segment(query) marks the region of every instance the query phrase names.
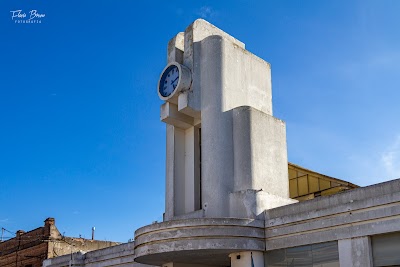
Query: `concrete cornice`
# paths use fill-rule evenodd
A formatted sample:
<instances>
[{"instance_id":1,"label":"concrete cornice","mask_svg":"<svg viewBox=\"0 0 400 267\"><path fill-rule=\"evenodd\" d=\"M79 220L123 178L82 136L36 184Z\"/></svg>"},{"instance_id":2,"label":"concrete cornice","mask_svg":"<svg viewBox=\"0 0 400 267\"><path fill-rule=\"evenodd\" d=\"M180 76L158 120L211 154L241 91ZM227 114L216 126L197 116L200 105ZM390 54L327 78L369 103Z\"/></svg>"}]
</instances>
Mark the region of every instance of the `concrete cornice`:
<instances>
[{"instance_id":1,"label":"concrete cornice","mask_svg":"<svg viewBox=\"0 0 400 267\"><path fill-rule=\"evenodd\" d=\"M264 221L244 219L228 218L212 219L214 218L203 218L201 219L191 219L176 221L170 221L151 225L141 228L136 231L135 242L135 261L142 263L157 265L167 262L183 262L188 260L192 263L206 264L229 265L229 254L235 252L239 252L244 250L265 251L264 230ZM211 258L205 255L214 255Z\"/></svg>"}]
</instances>

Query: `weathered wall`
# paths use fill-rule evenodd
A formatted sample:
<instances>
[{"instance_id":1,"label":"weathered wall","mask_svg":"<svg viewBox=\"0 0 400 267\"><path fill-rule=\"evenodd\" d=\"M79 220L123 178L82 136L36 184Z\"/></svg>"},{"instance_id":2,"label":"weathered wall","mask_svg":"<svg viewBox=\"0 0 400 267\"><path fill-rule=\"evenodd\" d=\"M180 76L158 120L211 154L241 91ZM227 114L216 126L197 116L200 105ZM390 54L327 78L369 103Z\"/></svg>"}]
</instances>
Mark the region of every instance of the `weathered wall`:
<instances>
[{"instance_id":1,"label":"weathered wall","mask_svg":"<svg viewBox=\"0 0 400 267\"><path fill-rule=\"evenodd\" d=\"M266 211L266 250L271 250L288 247L292 247L322 242L360 237L391 232L400 231L400 179L362 188L355 189L334 195L315 199L273 209Z\"/></svg>"},{"instance_id":2,"label":"weathered wall","mask_svg":"<svg viewBox=\"0 0 400 267\"><path fill-rule=\"evenodd\" d=\"M54 221L47 219L44 226L27 232L21 231L17 231L16 237L6 241L0 243L0 266L5 267L24 267L27 265L32 264L32 267L39 267L42 265L42 261L47 258L48 248L48 243L45 241L50 239L51 226Z\"/></svg>"},{"instance_id":3,"label":"weathered wall","mask_svg":"<svg viewBox=\"0 0 400 267\"><path fill-rule=\"evenodd\" d=\"M42 266L42 261L46 258L47 248L47 244L43 242L36 242L38 243L32 246L26 247L21 247L13 252L5 255L1 252L0 261L0 267L24 267L27 265L32 264L32 267L38 267Z\"/></svg>"},{"instance_id":4,"label":"weathered wall","mask_svg":"<svg viewBox=\"0 0 400 267\"><path fill-rule=\"evenodd\" d=\"M49 251L49 253L53 253L48 257L50 258L58 255L62 255L69 254L72 252L84 251L86 252L106 248L120 244L116 242L105 241L91 240L87 239L79 238L64 237L64 238L51 242L52 246L52 250Z\"/></svg>"},{"instance_id":5,"label":"weathered wall","mask_svg":"<svg viewBox=\"0 0 400 267\"><path fill-rule=\"evenodd\" d=\"M18 231L16 237L0 243L0 267L24 267L31 264L34 267L41 267L43 260L54 257L67 254L78 251L89 251L112 246L119 243L105 241L89 240L80 238L62 237L62 236L55 225L55 220L52 218L47 218L45 222L44 226L28 232Z\"/></svg>"},{"instance_id":6,"label":"weathered wall","mask_svg":"<svg viewBox=\"0 0 400 267\"><path fill-rule=\"evenodd\" d=\"M365 236L366 237L361 237L345 239L339 240L338 245L339 252L340 266L366 267L373 267L372 258L371 243L369 237Z\"/></svg>"},{"instance_id":7,"label":"weathered wall","mask_svg":"<svg viewBox=\"0 0 400 267\"><path fill-rule=\"evenodd\" d=\"M65 267L74 266L97 267L115 266L122 267L149 267L149 265L145 265L138 263L134 262L134 243L127 243L86 253L82 252L78 252L46 260L43 263L43 267Z\"/></svg>"}]
</instances>

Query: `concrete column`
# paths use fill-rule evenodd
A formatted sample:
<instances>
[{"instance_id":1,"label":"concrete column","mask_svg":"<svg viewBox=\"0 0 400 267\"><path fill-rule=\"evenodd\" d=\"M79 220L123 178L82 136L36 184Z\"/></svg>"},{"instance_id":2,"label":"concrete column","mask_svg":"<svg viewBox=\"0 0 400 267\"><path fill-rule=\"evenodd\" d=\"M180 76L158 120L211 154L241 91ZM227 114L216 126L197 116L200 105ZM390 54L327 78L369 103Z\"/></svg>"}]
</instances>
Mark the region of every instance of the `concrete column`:
<instances>
[{"instance_id":1,"label":"concrete column","mask_svg":"<svg viewBox=\"0 0 400 267\"><path fill-rule=\"evenodd\" d=\"M174 207L174 215L181 215L185 213L185 130L175 127L174 144L175 144L174 149Z\"/></svg>"},{"instance_id":2,"label":"concrete column","mask_svg":"<svg viewBox=\"0 0 400 267\"><path fill-rule=\"evenodd\" d=\"M183 63L184 37L184 33L182 32L180 33L179 33L173 38L169 41L167 49L167 62L169 63L174 62Z\"/></svg>"},{"instance_id":3,"label":"concrete column","mask_svg":"<svg viewBox=\"0 0 400 267\"><path fill-rule=\"evenodd\" d=\"M175 150L175 126L168 124L166 126L166 188L165 205L165 209L164 220L169 220L173 217L175 212L174 205L175 201L174 194L175 193L174 188L175 156L174 158ZM176 62L183 63L184 33L179 33L173 38L169 41L167 49L167 63Z\"/></svg>"},{"instance_id":4,"label":"concrete column","mask_svg":"<svg viewBox=\"0 0 400 267\"><path fill-rule=\"evenodd\" d=\"M203 40L201 48L202 56L200 60L201 72L201 81L202 141L202 185L203 207L207 217L229 217L229 193L233 191L234 161L232 118L232 112L223 110L224 96L224 88L222 79L224 70L222 65L223 61L223 37L219 36L211 36Z\"/></svg>"},{"instance_id":5,"label":"concrete column","mask_svg":"<svg viewBox=\"0 0 400 267\"><path fill-rule=\"evenodd\" d=\"M174 126L167 124L166 127L166 184L165 207L165 215L164 220L170 220L174 215L174 201L175 203L174 196L174 152Z\"/></svg>"},{"instance_id":6,"label":"concrete column","mask_svg":"<svg viewBox=\"0 0 400 267\"><path fill-rule=\"evenodd\" d=\"M358 238L344 239L338 241L339 258L340 266L342 267L346 267L350 266L355 267L373 267L371 244L369 237L360 237Z\"/></svg>"},{"instance_id":7,"label":"concrete column","mask_svg":"<svg viewBox=\"0 0 400 267\"><path fill-rule=\"evenodd\" d=\"M247 251L246 252L234 253L230 254L229 256L231 260L231 267L253 267L252 263L252 259L253 261L254 267L264 267L264 256L263 252L253 251L254 252Z\"/></svg>"}]
</instances>

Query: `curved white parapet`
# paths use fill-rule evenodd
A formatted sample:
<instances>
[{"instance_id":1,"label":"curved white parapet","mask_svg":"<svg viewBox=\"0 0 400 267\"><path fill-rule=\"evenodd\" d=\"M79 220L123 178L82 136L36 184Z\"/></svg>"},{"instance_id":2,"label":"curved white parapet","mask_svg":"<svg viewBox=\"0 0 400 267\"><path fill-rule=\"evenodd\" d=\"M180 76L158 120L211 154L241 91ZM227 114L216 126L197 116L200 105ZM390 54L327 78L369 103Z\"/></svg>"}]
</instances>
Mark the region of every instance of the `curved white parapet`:
<instances>
[{"instance_id":1,"label":"curved white parapet","mask_svg":"<svg viewBox=\"0 0 400 267\"><path fill-rule=\"evenodd\" d=\"M200 264L230 266L230 261L229 254L244 251L265 251L265 230L263 221L246 219L224 218L219 219L207 218L200 219L192 219L162 222L143 227L139 229L135 232L135 261L141 263L152 265L161 265L169 262L192 263Z\"/></svg>"}]
</instances>

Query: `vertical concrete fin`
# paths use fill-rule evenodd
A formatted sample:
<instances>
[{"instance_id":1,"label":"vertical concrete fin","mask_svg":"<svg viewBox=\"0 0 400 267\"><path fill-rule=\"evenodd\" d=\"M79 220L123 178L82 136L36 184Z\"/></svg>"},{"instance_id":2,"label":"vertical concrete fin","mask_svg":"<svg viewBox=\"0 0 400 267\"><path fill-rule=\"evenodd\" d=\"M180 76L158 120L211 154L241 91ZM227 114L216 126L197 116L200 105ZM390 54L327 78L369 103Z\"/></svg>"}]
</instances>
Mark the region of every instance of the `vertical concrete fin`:
<instances>
[{"instance_id":1,"label":"vertical concrete fin","mask_svg":"<svg viewBox=\"0 0 400 267\"><path fill-rule=\"evenodd\" d=\"M173 38L169 41L167 49L167 64L173 62L177 62L181 64L183 64L184 46L184 33L180 32Z\"/></svg>"}]
</instances>

